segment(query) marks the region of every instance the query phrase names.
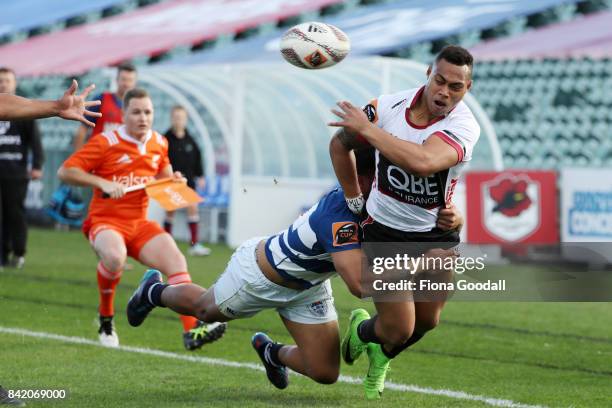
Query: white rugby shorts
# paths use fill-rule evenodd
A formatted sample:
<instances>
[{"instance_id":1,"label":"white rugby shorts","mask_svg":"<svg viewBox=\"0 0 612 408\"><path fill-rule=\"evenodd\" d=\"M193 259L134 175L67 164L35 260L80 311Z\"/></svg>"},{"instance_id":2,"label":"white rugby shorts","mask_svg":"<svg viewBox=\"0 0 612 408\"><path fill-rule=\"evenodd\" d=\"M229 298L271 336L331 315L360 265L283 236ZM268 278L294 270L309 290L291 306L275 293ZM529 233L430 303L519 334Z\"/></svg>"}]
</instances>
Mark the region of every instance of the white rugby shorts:
<instances>
[{"instance_id":1,"label":"white rugby shorts","mask_svg":"<svg viewBox=\"0 0 612 408\"><path fill-rule=\"evenodd\" d=\"M233 254L225 270L213 286L216 305L223 314L231 318L248 318L265 309L276 309L279 314L290 321L303 324L319 324L337 320L337 314L334 306L331 285L329 280L305 290L297 290L284 287L272 282L265 277L256 263L255 250L258 244L264 237L250 239L242 244Z\"/></svg>"}]
</instances>

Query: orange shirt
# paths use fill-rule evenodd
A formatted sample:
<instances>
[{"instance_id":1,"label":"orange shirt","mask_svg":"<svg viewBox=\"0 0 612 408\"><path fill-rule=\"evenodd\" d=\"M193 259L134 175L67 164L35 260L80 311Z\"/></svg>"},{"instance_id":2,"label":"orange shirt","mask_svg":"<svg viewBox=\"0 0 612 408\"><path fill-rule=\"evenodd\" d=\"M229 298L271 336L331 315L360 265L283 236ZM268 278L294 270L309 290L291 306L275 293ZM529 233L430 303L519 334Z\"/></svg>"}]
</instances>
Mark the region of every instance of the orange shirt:
<instances>
[{"instance_id":1,"label":"orange shirt","mask_svg":"<svg viewBox=\"0 0 612 408\"><path fill-rule=\"evenodd\" d=\"M117 130L94 135L83 147L68 158L63 164L64 168L77 167L84 171L106 179L120 183L127 187L134 185L146 183L151 180L163 169L169 165L167 140L157 132L151 131L142 143L127 134L124 125ZM98 218L130 220L145 219L148 205L148 198L144 190L137 191L128 193L120 199L103 198L101 190L95 188L93 198L90 204L88 218Z\"/></svg>"}]
</instances>

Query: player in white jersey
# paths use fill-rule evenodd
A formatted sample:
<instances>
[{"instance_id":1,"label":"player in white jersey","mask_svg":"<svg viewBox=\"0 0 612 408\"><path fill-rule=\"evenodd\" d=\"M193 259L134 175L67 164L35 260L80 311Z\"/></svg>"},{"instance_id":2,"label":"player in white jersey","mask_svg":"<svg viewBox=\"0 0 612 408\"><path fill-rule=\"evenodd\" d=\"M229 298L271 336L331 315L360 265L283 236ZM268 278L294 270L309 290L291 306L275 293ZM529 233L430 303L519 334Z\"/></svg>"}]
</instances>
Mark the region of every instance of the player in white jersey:
<instances>
[{"instance_id":1,"label":"player in white jersey","mask_svg":"<svg viewBox=\"0 0 612 408\"><path fill-rule=\"evenodd\" d=\"M362 259L359 238L359 217L351 212L347 206L341 189L336 189L326 195L287 229L270 237L249 239L235 251L224 272L209 290L190 284L169 286L162 283L159 271L148 271L128 304L128 321L133 326L139 326L155 306L168 307L176 312L195 316L206 322L226 321L238 318L250 317L264 309L276 309L297 345L275 344L266 334L258 333L252 337L252 344L264 364L268 378L277 388L285 388L288 384L287 367L320 383L331 384L338 379L340 362L340 338L329 278L338 273L355 296L361 297L360 275ZM364 165L359 167L367 177L361 177L362 187L366 193L372 180L367 176L373 169L373 160L362 154ZM462 222L455 211L451 216L443 217L445 222L460 224Z\"/></svg>"},{"instance_id":2,"label":"player in white jersey","mask_svg":"<svg viewBox=\"0 0 612 408\"><path fill-rule=\"evenodd\" d=\"M416 243L435 242L446 249L459 243L459 231L439 229L436 223L438 216L448 204L461 171L471 159L473 149L479 137L480 128L472 113L462 99L471 86L473 58L468 51L458 46L447 46L437 56L433 65L427 68L427 83L422 87L382 96L370 102L363 110L347 102L338 102L339 110L331 110L340 119L329 126L342 127L330 143L330 153L335 171L352 211L360 214L365 201L356 180L355 168L351 151L367 144L376 148L376 176L366 206L367 218L362 224L365 242L413 242L415 247L421 247ZM351 365L365 349L370 359L370 366L365 382L366 396L377 399L384 388L384 380L390 360L417 341L437 325L444 300L429 302L375 302L378 314L371 318L363 308L352 313L350 328L342 343L343 358Z\"/></svg>"}]
</instances>

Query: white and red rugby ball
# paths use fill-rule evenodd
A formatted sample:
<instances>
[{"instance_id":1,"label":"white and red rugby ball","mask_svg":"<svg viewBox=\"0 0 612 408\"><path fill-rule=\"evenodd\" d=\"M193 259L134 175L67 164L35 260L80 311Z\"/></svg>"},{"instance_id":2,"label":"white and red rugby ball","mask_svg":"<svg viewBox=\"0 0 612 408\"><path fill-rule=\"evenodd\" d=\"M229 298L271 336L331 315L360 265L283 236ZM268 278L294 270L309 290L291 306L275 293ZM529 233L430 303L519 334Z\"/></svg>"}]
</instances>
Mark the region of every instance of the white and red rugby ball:
<instances>
[{"instance_id":1,"label":"white and red rugby ball","mask_svg":"<svg viewBox=\"0 0 612 408\"><path fill-rule=\"evenodd\" d=\"M298 67L306 69L320 69L330 67L342 61L350 51L350 41L347 35L337 27L329 24L317 22L307 22L295 26L286 31L280 42L280 51L285 60Z\"/></svg>"}]
</instances>

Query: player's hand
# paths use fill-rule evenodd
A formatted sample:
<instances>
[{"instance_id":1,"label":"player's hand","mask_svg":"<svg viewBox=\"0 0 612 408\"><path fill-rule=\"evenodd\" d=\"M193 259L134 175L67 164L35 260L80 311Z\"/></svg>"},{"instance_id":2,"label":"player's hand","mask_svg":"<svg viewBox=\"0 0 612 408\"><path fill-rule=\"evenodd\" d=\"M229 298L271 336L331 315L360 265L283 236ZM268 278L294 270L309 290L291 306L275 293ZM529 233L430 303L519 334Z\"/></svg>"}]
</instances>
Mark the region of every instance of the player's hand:
<instances>
[{"instance_id":1,"label":"player's hand","mask_svg":"<svg viewBox=\"0 0 612 408\"><path fill-rule=\"evenodd\" d=\"M175 171L172 175L172 180L175 182L186 183L187 181L187 180L182 174L180 171Z\"/></svg>"},{"instance_id":2,"label":"player's hand","mask_svg":"<svg viewBox=\"0 0 612 408\"><path fill-rule=\"evenodd\" d=\"M33 180L37 180L42 178L43 174L42 170L38 169L32 169L30 172L30 178Z\"/></svg>"},{"instance_id":3,"label":"player's hand","mask_svg":"<svg viewBox=\"0 0 612 408\"><path fill-rule=\"evenodd\" d=\"M79 121L86 125L93 127L95 124L87 119L85 115L92 117L102 117L101 113L88 111L87 108L94 106L100 105L101 101L97 100L93 101L86 101L86 99L89 94L95 87L93 84L87 87L82 93L77 95L78 85L77 81L73 80L71 85L61 98L57 101L59 108L58 116L64 119Z\"/></svg>"},{"instance_id":4,"label":"player's hand","mask_svg":"<svg viewBox=\"0 0 612 408\"><path fill-rule=\"evenodd\" d=\"M337 103L337 105L341 110L332 109L331 111L342 120L334 122L329 122L327 126L342 127L350 134L363 134L366 129L372 125L368 118L361 108L353 105L347 101L342 101Z\"/></svg>"},{"instance_id":5,"label":"player's hand","mask_svg":"<svg viewBox=\"0 0 612 408\"><path fill-rule=\"evenodd\" d=\"M361 214L365 205L366 201L362 194L359 195L359 196L351 198L347 197L345 197L346 202L348 207L350 211L357 215Z\"/></svg>"},{"instance_id":6,"label":"player's hand","mask_svg":"<svg viewBox=\"0 0 612 408\"><path fill-rule=\"evenodd\" d=\"M104 195L110 197L108 198L117 199L122 197L126 194L125 192L125 188L123 184L106 180L101 180L99 187L102 191Z\"/></svg>"},{"instance_id":7,"label":"player's hand","mask_svg":"<svg viewBox=\"0 0 612 408\"><path fill-rule=\"evenodd\" d=\"M460 229L464 222L463 218L461 214L453 203L449 203L445 208L440 209L438 216L437 223L437 227L445 231L450 230Z\"/></svg>"}]
</instances>

